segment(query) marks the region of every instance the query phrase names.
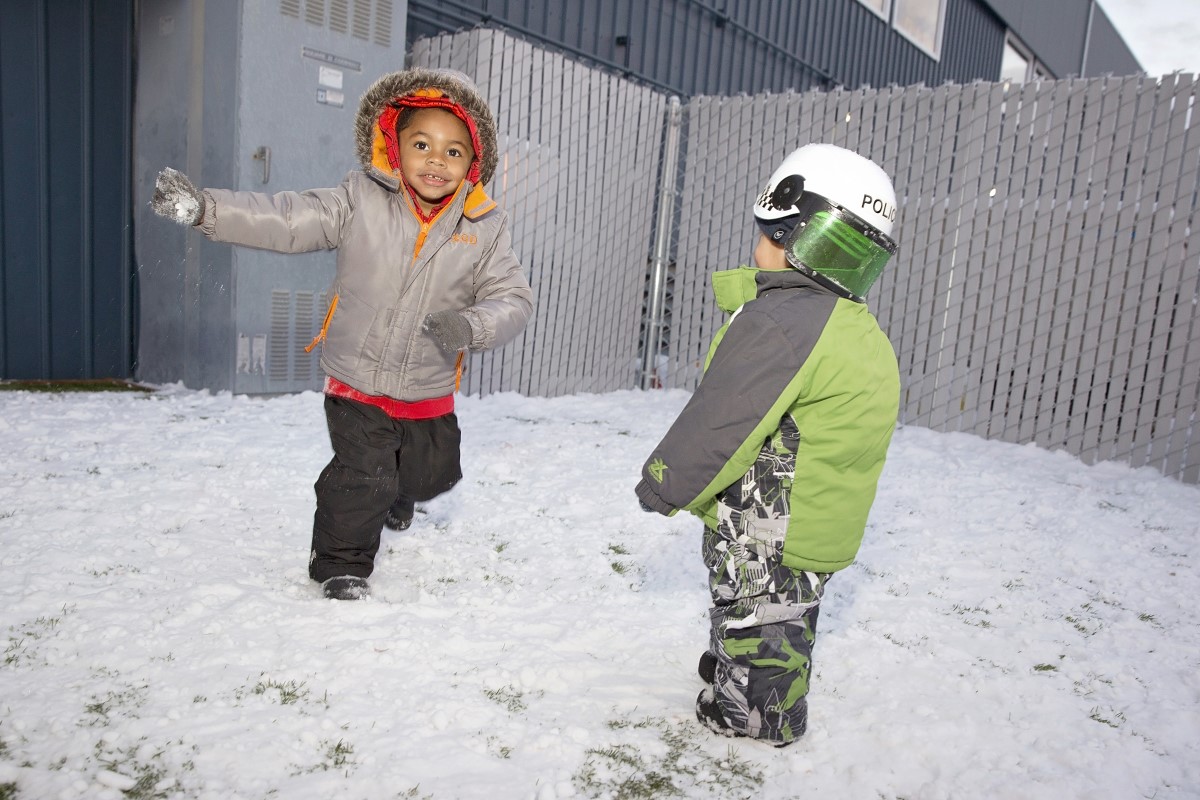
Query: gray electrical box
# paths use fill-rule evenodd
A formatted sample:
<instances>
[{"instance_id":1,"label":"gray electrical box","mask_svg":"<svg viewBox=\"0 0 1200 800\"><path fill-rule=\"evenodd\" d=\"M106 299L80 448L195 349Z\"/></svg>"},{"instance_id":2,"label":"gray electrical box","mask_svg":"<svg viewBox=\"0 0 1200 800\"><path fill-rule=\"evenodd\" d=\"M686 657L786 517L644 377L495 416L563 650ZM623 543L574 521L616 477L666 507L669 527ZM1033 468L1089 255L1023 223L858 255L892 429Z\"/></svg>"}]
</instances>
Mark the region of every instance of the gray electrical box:
<instances>
[{"instance_id":1,"label":"gray electrical box","mask_svg":"<svg viewBox=\"0 0 1200 800\"><path fill-rule=\"evenodd\" d=\"M186 173L195 185L271 193L337 185L355 167L353 132L359 97L380 74L404 68L406 1L398 0L142 0L139 4L134 156L135 246L139 298L137 379L151 383L181 382L189 387L252 394L320 389L319 349L304 352L324 320L336 260L333 251L286 255L210 242L199 233L155 216L148 206L158 171L169 165Z\"/></svg>"}]
</instances>

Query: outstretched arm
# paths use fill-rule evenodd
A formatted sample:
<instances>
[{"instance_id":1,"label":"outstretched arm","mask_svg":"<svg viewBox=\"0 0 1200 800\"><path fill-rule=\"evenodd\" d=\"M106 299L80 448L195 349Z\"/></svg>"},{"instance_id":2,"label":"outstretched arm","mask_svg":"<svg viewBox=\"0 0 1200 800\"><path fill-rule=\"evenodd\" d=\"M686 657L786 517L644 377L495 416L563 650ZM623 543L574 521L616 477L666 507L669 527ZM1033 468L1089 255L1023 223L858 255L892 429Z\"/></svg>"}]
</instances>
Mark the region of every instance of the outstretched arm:
<instances>
[{"instance_id":1,"label":"outstretched arm","mask_svg":"<svg viewBox=\"0 0 1200 800\"><path fill-rule=\"evenodd\" d=\"M168 167L158 175L151 205L156 214L178 223L193 226L213 240L285 253L298 253L337 248L343 227L354 207L346 182L335 188L270 194L219 189L197 189L183 173Z\"/></svg>"}]
</instances>

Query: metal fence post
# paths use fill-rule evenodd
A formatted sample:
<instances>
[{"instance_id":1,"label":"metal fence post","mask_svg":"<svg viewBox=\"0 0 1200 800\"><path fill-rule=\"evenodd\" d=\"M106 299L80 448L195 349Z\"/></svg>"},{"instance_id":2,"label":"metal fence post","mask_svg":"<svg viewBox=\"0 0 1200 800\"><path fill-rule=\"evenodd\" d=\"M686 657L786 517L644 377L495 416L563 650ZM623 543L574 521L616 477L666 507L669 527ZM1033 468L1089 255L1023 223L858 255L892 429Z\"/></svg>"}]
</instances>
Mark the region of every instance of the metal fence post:
<instances>
[{"instance_id":1,"label":"metal fence post","mask_svg":"<svg viewBox=\"0 0 1200 800\"><path fill-rule=\"evenodd\" d=\"M664 147L662 177L651 268L648 314L643 352L641 389L653 388L657 372L657 362L661 345L665 298L666 281L673 227L678 178L677 166L682 117L681 104L678 97L672 96L669 100L666 116L666 135Z\"/></svg>"}]
</instances>

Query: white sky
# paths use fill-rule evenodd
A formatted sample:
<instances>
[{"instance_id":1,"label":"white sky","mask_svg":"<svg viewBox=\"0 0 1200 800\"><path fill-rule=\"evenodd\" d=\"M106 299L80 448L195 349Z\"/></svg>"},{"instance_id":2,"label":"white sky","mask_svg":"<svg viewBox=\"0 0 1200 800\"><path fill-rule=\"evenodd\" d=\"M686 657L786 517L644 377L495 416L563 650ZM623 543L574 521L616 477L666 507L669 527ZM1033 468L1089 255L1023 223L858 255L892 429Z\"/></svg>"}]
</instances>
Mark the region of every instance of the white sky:
<instances>
[{"instance_id":1,"label":"white sky","mask_svg":"<svg viewBox=\"0 0 1200 800\"><path fill-rule=\"evenodd\" d=\"M1200 75L1200 0L1098 0L1120 34L1149 75L1164 75L1178 70Z\"/></svg>"},{"instance_id":2,"label":"white sky","mask_svg":"<svg viewBox=\"0 0 1200 800\"><path fill-rule=\"evenodd\" d=\"M306 575L315 479L330 456L321 398L313 392L267 399L164 388L153 395L0 393L0 608L5 656L0 665L0 795L31 800L329 800L548 800L630 797L880 800L1197 798L1200 789L1200 488L1110 462L1089 467L1062 453L907 427L897 431L858 562L831 578L818 625L808 735L787 750L713 736L695 722L696 660L707 644L708 591L699 553L699 521L642 513L632 492L642 463L688 398L680 389L538 399L511 394L459 399L465 478L453 491L421 507L410 531L385 534L368 601L325 601Z\"/></svg>"}]
</instances>

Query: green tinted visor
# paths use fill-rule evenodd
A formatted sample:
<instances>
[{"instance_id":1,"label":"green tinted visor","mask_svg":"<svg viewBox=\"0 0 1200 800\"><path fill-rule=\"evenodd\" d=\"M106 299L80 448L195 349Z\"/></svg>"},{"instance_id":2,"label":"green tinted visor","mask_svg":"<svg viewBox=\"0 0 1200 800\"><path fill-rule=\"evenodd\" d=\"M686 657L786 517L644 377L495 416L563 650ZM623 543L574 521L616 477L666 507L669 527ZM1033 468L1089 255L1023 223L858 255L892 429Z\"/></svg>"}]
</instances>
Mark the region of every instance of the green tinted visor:
<instances>
[{"instance_id":1,"label":"green tinted visor","mask_svg":"<svg viewBox=\"0 0 1200 800\"><path fill-rule=\"evenodd\" d=\"M795 227L782 243L789 263L803 271L810 271L831 281L851 295L853 299L861 301L881 273L890 257L897 251L897 245L894 241L855 215L838 206L823 203L821 208Z\"/></svg>"}]
</instances>

